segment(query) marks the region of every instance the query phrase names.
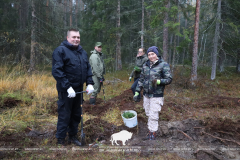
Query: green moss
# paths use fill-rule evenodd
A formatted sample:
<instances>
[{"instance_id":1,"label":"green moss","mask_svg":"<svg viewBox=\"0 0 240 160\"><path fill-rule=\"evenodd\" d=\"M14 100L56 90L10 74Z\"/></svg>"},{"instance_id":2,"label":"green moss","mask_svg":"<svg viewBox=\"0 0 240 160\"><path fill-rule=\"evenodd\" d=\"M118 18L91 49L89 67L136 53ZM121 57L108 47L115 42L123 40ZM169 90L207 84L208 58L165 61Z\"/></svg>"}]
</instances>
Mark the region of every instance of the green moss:
<instances>
[{"instance_id":1,"label":"green moss","mask_svg":"<svg viewBox=\"0 0 240 160\"><path fill-rule=\"evenodd\" d=\"M19 100L28 104L31 104L32 100L30 96L31 95L24 94L21 92L15 92L13 93L7 93L0 95L0 105L3 105L4 101L5 100L10 98L15 100Z\"/></svg>"},{"instance_id":2,"label":"green moss","mask_svg":"<svg viewBox=\"0 0 240 160\"><path fill-rule=\"evenodd\" d=\"M19 133L23 132L26 128L27 127L27 123L19 120L13 120L15 121L8 122L6 123L4 127L5 127L4 132L4 134L8 134Z\"/></svg>"}]
</instances>

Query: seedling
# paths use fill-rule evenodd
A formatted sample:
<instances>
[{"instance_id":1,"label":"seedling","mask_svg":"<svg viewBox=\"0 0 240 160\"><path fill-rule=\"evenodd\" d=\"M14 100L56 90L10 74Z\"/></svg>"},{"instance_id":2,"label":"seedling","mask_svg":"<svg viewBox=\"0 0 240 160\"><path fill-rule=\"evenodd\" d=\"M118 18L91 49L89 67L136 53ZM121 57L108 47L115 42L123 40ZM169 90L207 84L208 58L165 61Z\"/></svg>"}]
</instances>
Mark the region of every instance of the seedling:
<instances>
[{"instance_id":1,"label":"seedling","mask_svg":"<svg viewBox=\"0 0 240 160\"><path fill-rule=\"evenodd\" d=\"M127 119L132 118L136 115L130 112L124 112L123 115L123 117Z\"/></svg>"}]
</instances>

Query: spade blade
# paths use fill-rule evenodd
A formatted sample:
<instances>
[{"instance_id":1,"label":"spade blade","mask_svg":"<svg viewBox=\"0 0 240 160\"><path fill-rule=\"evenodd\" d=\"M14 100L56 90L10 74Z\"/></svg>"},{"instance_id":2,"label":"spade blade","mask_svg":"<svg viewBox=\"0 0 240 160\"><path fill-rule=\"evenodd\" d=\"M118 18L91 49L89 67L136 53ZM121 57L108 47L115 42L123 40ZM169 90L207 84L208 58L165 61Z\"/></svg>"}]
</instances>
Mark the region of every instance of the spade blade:
<instances>
[{"instance_id":1,"label":"spade blade","mask_svg":"<svg viewBox=\"0 0 240 160\"><path fill-rule=\"evenodd\" d=\"M85 141L85 133L82 133L81 136L81 142L82 146L85 146L86 142Z\"/></svg>"}]
</instances>

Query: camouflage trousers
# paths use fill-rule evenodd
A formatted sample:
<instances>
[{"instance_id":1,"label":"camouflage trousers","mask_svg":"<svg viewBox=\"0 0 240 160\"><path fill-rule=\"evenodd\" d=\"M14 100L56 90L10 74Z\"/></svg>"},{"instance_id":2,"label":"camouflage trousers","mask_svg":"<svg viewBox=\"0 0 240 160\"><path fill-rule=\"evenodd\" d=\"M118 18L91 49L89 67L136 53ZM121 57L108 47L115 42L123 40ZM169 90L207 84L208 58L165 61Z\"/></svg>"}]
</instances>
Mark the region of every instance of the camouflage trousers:
<instances>
[{"instance_id":1,"label":"camouflage trousers","mask_svg":"<svg viewBox=\"0 0 240 160\"><path fill-rule=\"evenodd\" d=\"M154 132L158 130L158 125L159 113L161 110L162 105L163 107L164 97L153 97L151 98L144 96L143 102L143 106L145 110L145 112L148 118L148 125L147 123L149 131Z\"/></svg>"}]
</instances>

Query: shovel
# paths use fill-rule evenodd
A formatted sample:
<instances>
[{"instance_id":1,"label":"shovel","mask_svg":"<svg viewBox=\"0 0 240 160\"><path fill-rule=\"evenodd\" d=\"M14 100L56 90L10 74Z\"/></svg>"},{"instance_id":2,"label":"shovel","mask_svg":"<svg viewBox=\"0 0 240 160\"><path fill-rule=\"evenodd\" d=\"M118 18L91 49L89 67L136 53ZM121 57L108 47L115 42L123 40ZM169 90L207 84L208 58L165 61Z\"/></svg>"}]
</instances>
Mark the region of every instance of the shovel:
<instances>
[{"instance_id":1,"label":"shovel","mask_svg":"<svg viewBox=\"0 0 240 160\"><path fill-rule=\"evenodd\" d=\"M81 145L84 146L85 144L85 134L83 132L83 115L82 110L83 98L83 94L81 93L85 93L88 91L84 91L80 92L76 92L76 94L81 94L80 98L81 96L81 138L80 136L81 140Z\"/></svg>"},{"instance_id":2,"label":"shovel","mask_svg":"<svg viewBox=\"0 0 240 160\"><path fill-rule=\"evenodd\" d=\"M105 95L103 83L102 81L101 86L102 84L104 98L104 103L106 103L105 99Z\"/></svg>"}]
</instances>

